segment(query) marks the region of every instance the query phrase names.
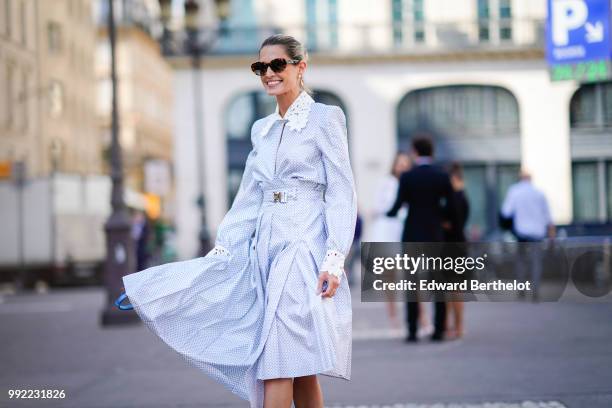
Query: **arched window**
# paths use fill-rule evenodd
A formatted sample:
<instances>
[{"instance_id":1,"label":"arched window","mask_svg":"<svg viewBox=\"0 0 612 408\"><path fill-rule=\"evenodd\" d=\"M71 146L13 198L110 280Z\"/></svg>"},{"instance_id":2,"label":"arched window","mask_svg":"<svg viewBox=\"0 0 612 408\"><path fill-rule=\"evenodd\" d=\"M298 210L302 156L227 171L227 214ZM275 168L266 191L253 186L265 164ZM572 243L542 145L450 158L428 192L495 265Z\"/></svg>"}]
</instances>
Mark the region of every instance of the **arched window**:
<instances>
[{"instance_id":1,"label":"arched window","mask_svg":"<svg viewBox=\"0 0 612 408\"><path fill-rule=\"evenodd\" d=\"M588 128L595 129L612 128L612 81L594 84L587 84L580 87L573 96L570 103L570 120L572 129L581 129Z\"/></svg>"},{"instance_id":2,"label":"arched window","mask_svg":"<svg viewBox=\"0 0 612 408\"><path fill-rule=\"evenodd\" d=\"M573 95L570 102L570 117L571 133L570 138L572 162L573 222L602 222L612 220L612 81L599 83L582 85Z\"/></svg>"},{"instance_id":3,"label":"arched window","mask_svg":"<svg viewBox=\"0 0 612 408\"><path fill-rule=\"evenodd\" d=\"M410 92L400 101L398 108L398 132L401 138L409 138L414 132L425 131L456 138L477 137L495 137L501 135L517 135L519 131L518 102L511 92L501 87L474 85L454 85L421 89Z\"/></svg>"},{"instance_id":4,"label":"arched window","mask_svg":"<svg viewBox=\"0 0 612 408\"><path fill-rule=\"evenodd\" d=\"M255 121L274 112L276 105L276 99L262 91L250 91L235 96L230 102L225 113L225 124L227 145L228 169L228 203L232 203L240 184L246 159L252 147L250 137L251 127ZM348 117L345 107L340 98L331 92L322 90L313 90L313 99L317 102L341 107Z\"/></svg>"},{"instance_id":5,"label":"arched window","mask_svg":"<svg viewBox=\"0 0 612 408\"><path fill-rule=\"evenodd\" d=\"M433 139L436 159L444 164L454 160L463 164L467 195L470 202L471 210L467 228L468 236L478 238L497 229L497 216L507 189L517 178L520 160L519 102L509 90L495 86L471 85L453 85L421 89L409 92L400 100L397 110L397 135L399 148L408 151L413 137L420 134L427 134Z\"/></svg>"}]
</instances>

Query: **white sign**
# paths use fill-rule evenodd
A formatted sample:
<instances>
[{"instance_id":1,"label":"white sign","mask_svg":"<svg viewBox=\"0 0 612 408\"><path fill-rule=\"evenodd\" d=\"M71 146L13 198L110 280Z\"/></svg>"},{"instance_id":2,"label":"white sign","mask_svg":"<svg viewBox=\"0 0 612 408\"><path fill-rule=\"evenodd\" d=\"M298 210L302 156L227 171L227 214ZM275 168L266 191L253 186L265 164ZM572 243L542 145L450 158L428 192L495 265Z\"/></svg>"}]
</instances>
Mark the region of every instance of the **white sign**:
<instances>
[{"instance_id":1,"label":"white sign","mask_svg":"<svg viewBox=\"0 0 612 408\"><path fill-rule=\"evenodd\" d=\"M171 180L170 167L167 161L159 159L153 159L147 161L144 166L145 184L145 188L146 192L158 195L159 196L165 196L170 192L171 184Z\"/></svg>"}]
</instances>

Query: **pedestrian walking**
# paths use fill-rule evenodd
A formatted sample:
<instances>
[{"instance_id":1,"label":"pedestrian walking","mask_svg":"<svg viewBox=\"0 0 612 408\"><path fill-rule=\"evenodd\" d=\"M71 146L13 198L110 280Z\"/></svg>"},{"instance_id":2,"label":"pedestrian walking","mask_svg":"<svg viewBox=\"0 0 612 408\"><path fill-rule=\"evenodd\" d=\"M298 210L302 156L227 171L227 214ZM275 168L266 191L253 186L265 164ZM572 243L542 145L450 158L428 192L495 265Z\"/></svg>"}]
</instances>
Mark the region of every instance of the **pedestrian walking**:
<instances>
[{"instance_id":1,"label":"pedestrian walking","mask_svg":"<svg viewBox=\"0 0 612 408\"><path fill-rule=\"evenodd\" d=\"M409 204L409 209L402 236L402 241L417 243L442 242L444 238L442 223L446 221L452 220L453 202L453 189L448 174L433 164L433 156L434 150L432 141L427 137L417 137L412 141L413 168L400 176L398 193L394 205L386 215L391 217L395 216L404 204ZM419 303L408 299L406 312L408 331L406 342L416 342L419 316ZM446 306L443 300L435 300L434 330L430 340L437 341L443 340L446 318Z\"/></svg>"},{"instance_id":2,"label":"pedestrian walking","mask_svg":"<svg viewBox=\"0 0 612 408\"><path fill-rule=\"evenodd\" d=\"M536 188L532 183L530 173L523 169L520 173L520 180L509 188L501 210L502 219L506 221L507 225L512 225L512 230L519 243L519 254L516 267L517 280L524 281L529 277L532 289L532 300L539 301L539 290L542 271L542 260L543 254L542 241L547 237L551 239L555 237L555 227L552 220L547 199L543 192ZM519 291L519 297L525 297L525 291Z\"/></svg>"},{"instance_id":3,"label":"pedestrian walking","mask_svg":"<svg viewBox=\"0 0 612 408\"><path fill-rule=\"evenodd\" d=\"M293 401L296 406L323 407L323 396L316 374L350 379L352 310L349 288L344 270L344 261L354 237L357 208L354 180L348 154L346 119L340 108L315 102L303 84L308 59L305 49L294 37L275 34L265 40L259 50L259 60L251 65L266 92L276 97L277 111L253 123L251 134L252 146L236 198L218 229L214 248L204 257L150 268L123 278L127 295L135 310L150 329L189 361L255 407L290 407Z\"/></svg>"}]
</instances>

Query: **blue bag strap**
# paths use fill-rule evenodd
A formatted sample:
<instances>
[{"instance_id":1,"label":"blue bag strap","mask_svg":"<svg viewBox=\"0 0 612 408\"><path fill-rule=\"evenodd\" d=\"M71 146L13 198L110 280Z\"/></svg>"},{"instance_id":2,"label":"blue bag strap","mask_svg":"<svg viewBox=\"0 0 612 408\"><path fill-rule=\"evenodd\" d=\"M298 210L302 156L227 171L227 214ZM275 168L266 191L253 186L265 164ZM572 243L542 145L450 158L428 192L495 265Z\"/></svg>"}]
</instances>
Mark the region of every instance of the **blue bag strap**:
<instances>
[{"instance_id":1,"label":"blue bag strap","mask_svg":"<svg viewBox=\"0 0 612 408\"><path fill-rule=\"evenodd\" d=\"M132 310L133 308L134 307L130 304L122 305L121 303L127 298L127 294L124 292L115 300L114 304L121 310Z\"/></svg>"}]
</instances>

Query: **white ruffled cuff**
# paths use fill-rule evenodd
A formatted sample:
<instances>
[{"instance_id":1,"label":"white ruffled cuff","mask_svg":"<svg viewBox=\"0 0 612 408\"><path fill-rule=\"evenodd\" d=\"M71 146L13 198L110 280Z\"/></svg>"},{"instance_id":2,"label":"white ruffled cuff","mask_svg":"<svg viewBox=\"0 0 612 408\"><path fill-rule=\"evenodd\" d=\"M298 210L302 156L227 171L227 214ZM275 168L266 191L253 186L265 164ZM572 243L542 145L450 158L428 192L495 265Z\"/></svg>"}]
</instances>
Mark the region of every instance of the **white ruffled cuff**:
<instances>
[{"instance_id":1,"label":"white ruffled cuff","mask_svg":"<svg viewBox=\"0 0 612 408\"><path fill-rule=\"evenodd\" d=\"M344 272L344 266L345 256L340 252L336 250L328 250L322 264L321 269L322 271L326 271L330 274L336 276L340 280Z\"/></svg>"},{"instance_id":2,"label":"white ruffled cuff","mask_svg":"<svg viewBox=\"0 0 612 408\"><path fill-rule=\"evenodd\" d=\"M216 244L214 248L210 250L208 254L206 255L223 255L229 257L230 257L230 252L224 247L218 244Z\"/></svg>"}]
</instances>

